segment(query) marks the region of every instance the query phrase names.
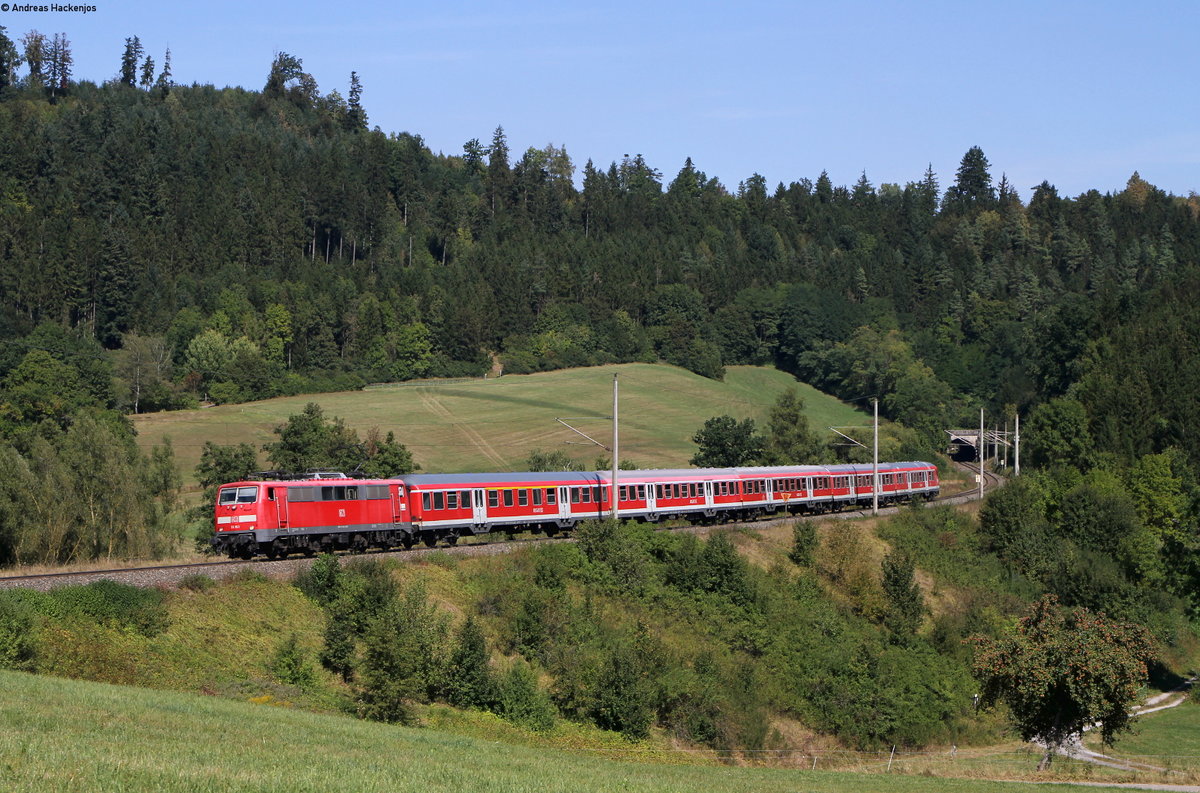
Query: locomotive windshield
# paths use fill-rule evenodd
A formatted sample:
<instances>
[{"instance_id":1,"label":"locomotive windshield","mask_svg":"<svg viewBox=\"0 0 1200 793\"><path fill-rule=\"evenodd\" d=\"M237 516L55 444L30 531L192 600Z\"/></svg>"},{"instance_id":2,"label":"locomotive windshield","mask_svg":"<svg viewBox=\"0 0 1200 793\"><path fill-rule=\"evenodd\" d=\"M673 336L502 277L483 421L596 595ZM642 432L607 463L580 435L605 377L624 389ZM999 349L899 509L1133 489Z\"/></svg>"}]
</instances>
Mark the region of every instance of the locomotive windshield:
<instances>
[{"instance_id":1,"label":"locomotive windshield","mask_svg":"<svg viewBox=\"0 0 1200 793\"><path fill-rule=\"evenodd\" d=\"M248 487L234 487L224 488L220 490L219 495L218 504L224 505L254 503L257 499L258 488L253 486Z\"/></svg>"}]
</instances>

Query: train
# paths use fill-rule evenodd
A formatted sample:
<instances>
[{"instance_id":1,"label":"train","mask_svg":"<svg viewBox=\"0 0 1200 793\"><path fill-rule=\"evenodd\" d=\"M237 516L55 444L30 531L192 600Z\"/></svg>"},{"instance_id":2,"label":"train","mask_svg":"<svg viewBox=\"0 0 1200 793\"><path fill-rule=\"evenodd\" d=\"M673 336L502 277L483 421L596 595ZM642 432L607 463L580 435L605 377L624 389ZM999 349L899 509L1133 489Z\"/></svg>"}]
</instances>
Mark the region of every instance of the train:
<instances>
[{"instance_id":1,"label":"train","mask_svg":"<svg viewBox=\"0 0 1200 793\"><path fill-rule=\"evenodd\" d=\"M579 522L610 517L613 493L611 472L554 472L413 474L384 479L355 478L338 472L316 472L297 479L265 474L220 486L215 499L213 549L232 558L282 558L295 552L310 556L320 552L384 550L457 543L460 538L499 532L510 534L527 531L551 536L569 531ZM869 465L848 465L634 470L618 472L616 493L618 517L650 522L680 518L698 522L747 519L764 515L820 513L867 506L874 501L873 467ZM938 471L932 463L920 462L879 463L879 504L935 498L939 491Z\"/></svg>"}]
</instances>

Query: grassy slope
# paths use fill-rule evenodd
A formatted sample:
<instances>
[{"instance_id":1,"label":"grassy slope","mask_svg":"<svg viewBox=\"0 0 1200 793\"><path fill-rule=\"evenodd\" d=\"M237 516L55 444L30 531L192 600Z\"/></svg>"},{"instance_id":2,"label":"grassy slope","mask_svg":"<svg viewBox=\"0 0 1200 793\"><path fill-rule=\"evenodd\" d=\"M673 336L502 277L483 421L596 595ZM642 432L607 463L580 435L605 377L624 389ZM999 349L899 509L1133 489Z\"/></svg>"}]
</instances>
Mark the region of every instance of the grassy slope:
<instances>
[{"instance_id":1,"label":"grassy slope","mask_svg":"<svg viewBox=\"0 0 1200 793\"><path fill-rule=\"evenodd\" d=\"M728 367L725 382L712 381L673 366L628 364L472 381L413 383L349 392L283 398L197 410L134 416L140 442L145 448L170 435L183 473L190 480L205 440L223 444L249 442L258 447L274 438L270 430L311 401L319 402L327 416L339 416L362 434L372 426L395 431L425 471L518 470L532 449L563 450L590 466L601 451L555 421L555 417L610 416L613 373L620 375L621 456L645 467L685 466L696 449L690 438L708 417L724 414L763 420L778 393L794 385L805 400L812 427L865 424L867 416L778 370L756 367ZM611 435L610 422L601 418L571 423L604 443ZM585 445L563 445L573 440Z\"/></svg>"},{"instance_id":2,"label":"grassy slope","mask_svg":"<svg viewBox=\"0 0 1200 793\"><path fill-rule=\"evenodd\" d=\"M3 672L0 677L5 696L0 703L0 784L9 791L83 791L104 790L209 793L243 791L514 791L710 791L943 791L948 792L1017 790L1011 783L801 771L617 762L574 753L559 753L466 738L428 730L414 730L325 715L213 698Z\"/></svg>"},{"instance_id":3,"label":"grassy slope","mask_svg":"<svg viewBox=\"0 0 1200 793\"><path fill-rule=\"evenodd\" d=\"M1190 769L1194 771L1200 768L1200 704L1188 701L1177 707L1155 712L1136 719L1133 733L1119 737L1112 747L1104 747L1097 736L1089 735L1087 741L1088 747L1115 757L1126 758L1162 767Z\"/></svg>"}]
</instances>

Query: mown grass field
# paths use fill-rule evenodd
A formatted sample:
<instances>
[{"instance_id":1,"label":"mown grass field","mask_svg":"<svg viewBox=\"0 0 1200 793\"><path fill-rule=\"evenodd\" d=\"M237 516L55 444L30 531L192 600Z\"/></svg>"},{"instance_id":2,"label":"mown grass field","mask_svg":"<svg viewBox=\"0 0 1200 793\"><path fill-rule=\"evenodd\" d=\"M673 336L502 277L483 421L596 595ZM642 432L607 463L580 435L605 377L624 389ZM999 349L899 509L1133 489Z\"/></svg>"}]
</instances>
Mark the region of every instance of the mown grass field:
<instances>
[{"instance_id":1,"label":"mown grass field","mask_svg":"<svg viewBox=\"0 0 1200 793\"><path fill-rule=\"evenodd\" d=\"M1151 713L1137 719L1132 733L1119 737L1111 747L1104 747L1097 736L1089 736L1086 742L1088 747L1111 756L1158 767L1195 772L1200 771L1200 703L1186 701L1177 707Z\"/></svg>"},{"instance_id":2,"label":"mown grass field","mask_svg":"<svg viewBox=\"0 0 1200 793\"><path fill-rule=\"evenodd\" d=\"M685 467L696 449L690 438L710 417L724 414L763 421L777 395L794 386L805 400L811 427L867 424L869 416L777 370L759 367L729 367L724 382L710 380L673 366L628 364L467 381L425 382L375 387L361 391L287 397L246 404L133 416L143 449L170 437L186 481L190 482L205 441L226 444L248 442L258 448L275 438L271 430L310 401L320 403L327 417L338 416L362 435L372 426L396 433L396 438L407 445L424 471L519 470L532 450L563 451L589 466L603 451L554 421L556 417L598 417L571 421L573 425L606 444L611 438L612 375L620 375L620 456L644 467Z\"/></svg>"},{"instance_id":3,"label":"mown grass field","mask_svg":"<svg viewBox=\"0 0 1200 793\"><path fill-rule=\"evenodd\" d=\"M913 791L990 793L1026 789L1011 783L910 776L612 761L574 752L553 752L424 730L377 724L344 717L203 696L165 692L0 671L0 784L6 791L141 791L203 793L267 792L476 791L547 793L706 791L772 792ZM1039 789L1065 790L1060 784Z\"/></svg>"}]
</instances>

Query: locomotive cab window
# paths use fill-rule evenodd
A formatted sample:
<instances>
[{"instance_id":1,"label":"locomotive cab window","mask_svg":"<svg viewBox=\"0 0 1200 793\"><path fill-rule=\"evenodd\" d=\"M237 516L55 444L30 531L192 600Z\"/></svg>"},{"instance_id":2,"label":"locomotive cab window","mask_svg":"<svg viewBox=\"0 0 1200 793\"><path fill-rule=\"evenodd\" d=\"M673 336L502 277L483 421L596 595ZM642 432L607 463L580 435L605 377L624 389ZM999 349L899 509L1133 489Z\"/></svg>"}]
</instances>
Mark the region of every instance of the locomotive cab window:
<instances>
[{"instance_id":1,"label":"locomotive cab window","mask_svg":"<svg viewBox=\"0 0 1200 793\"><path fill-rule=\"evenodd\" d=\"M254 503L257 499L258 487L240 487L238 488L227 488L220 490L218 504L224 505Z\"/></svg>"}]
</instances>

